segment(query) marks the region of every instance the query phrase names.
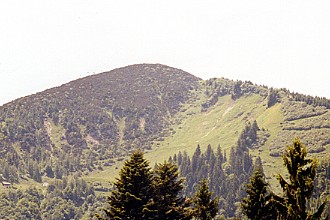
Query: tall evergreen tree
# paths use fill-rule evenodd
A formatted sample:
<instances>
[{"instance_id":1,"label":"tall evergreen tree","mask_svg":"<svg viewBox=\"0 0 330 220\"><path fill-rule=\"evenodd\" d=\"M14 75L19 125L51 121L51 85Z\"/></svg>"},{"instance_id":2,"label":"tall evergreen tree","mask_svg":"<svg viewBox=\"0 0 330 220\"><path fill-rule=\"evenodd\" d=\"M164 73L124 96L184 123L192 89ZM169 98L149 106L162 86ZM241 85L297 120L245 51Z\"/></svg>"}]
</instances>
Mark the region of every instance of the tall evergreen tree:
<instances>
[{"instance_id":1,"label":"tall evergreen tree","mask_svg":"<svg viewBox=\"0 0 330 220\"><path fill-rule=\"evenodd\" d=\"M198 168L199 162L201 155L200 145L198 144L197 148L196 149L192 158L192 171L195 172Z\"/></svg>"},{"instance_id":2,"label":"tall evergreen tree","mask_svg":"<svg viewBox=\"0 0 330 220\"><path fill-rule=\"evenodd\" d=\"M116 186L109 198L110 209L105 211L107 215L110 219L120 219L124 220L128 219L132 220L151 219L153 211L151 209L152 201L153 193L154 195L152 181L153 183L153 176L151 170L149 166L149 162L144 159L143 154L140 150L138 150L132 154L131 158L127 161L125 163L119 174L119 177L114 185Z\"/></svg>"},{"instance_id":3,"label":"tall evergreen tree","mask_svg":"<svg viewBox=\"0 0 330 220\"><path fill-rule=\"evenodd\" d=\"M281 212L282 217L289 220L311 220L320 219L325 206L324 202L313 215L307 211L306 206L307 202L311 197L313 192L314 184L314 179L316 175L316 171L317 163L316 159L306 159L307 151L306 147L297 139L293 140L293 145L288 146L285 153L283 157L284 163L288 171L290 178L290 182L288 182L280 175L278 175L278 179L283 190L285 197L281 201L277 200L278 207L284 207L286 211L285 213Z\"/></svg>"},{"instance_id":4,"label":"tall evergreen tree","mask_svg":"<svg viewBox=\"0 0 330 220\"><path fill-rule=\"evenodd\" d=\"M258 156L255 161L254 165L255 171L258 171L262 173L263 175L264 173L264 172L261 158Z\"/></svg>"},{"instance_id":5,"label":"tall evergreen tree","mask_svg":"<svg viewBox=\"0 0 330 220\"><path fill-rule=\"evenodd\" d=\"M191 215L186 200L182 195L183 185L184 179L179 178L179 174L177 165L171 162L166 162L166 161L162 164L157 164L155 168L154 174L155 174L154 180L155 194L154 202L154 206L157 211L155 212L154 219L163 220L175 220L191 219Z\"/></svg>"},{"instance_id":6,"label":"tall evergreen tree","mask_svg":"<svg viewBox=\"0 0 330 220\"><path fill-rule=\"evenodd\" d=\"M267 220L276 219L276 212L270 204L271 195L268 189L268 184L265 182L263 173L258 169L256 169L253 175L250 179L250 183L246 185L246 189L247 197L242 199L241 205L243 212L249 219L254 220Z\"/></svg>"},{"instance_id":7,"label":"tall evergreen tree","mask_svg":"<svg viewBox=\"0 0 330 220\"><path fill-rule=\"evenodd\" d=\"M205 178L203 178L200 183L200 187L198 191L196 192L195 199L194 203L195 203L194 217L199 220L211 220L216 216L218 209L218 205L217 198L212 199L211 197L212 193L209 191L209 187L208 182Z\"/></svg>"}]
</instances>

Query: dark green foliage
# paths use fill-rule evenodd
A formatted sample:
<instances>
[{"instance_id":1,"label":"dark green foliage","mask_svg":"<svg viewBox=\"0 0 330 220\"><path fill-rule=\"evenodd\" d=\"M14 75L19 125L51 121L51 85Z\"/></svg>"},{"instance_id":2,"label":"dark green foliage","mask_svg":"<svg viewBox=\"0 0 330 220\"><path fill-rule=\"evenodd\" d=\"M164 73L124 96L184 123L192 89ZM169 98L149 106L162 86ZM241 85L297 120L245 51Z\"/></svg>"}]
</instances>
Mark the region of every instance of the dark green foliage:
<instances>
[{"instance_id":1,"label":"dark green foliage","mask_svg":"<svg viewBox=\"0 0 330 220\"><path fill-rule=\"evenodd\" d=\"M264 175L264 169L263 171L262 161L260 157L257 157L255 160L254 166L255 170L255 172L258 171Z\"/></svg>"},{"instance_id":2,"label":"dark green foliage","mask_svg":"<svg viewBox=\"0 0 330 220\"><path fill-rule=\"evenodd\" d=\"M47 172L43 173L47 166L54 168L54 176L59 179L63 176L72 174L78 171L91 171L103 165L111 165L109 161L114 158L127 155L127 152L132 152L131 146L150 148L151 142L168 134L167 128L169 124L169 118L179 111L181 106L191 97L190 90L197 88L198 78L181 70L157 64L134 65L79 79L58 87L13 101L0 107L0 158L8 157L6 169L7 179L19 180L16 176L28 174L38 182L44 174L49 177L53 176L48 167ZM33 166L33 171L29 169L30 160L39 166Z\"/></svg>"},{"instance_id":3,"label":"dark green foliage","mask_svg":"<svg viewBox=\"0 0 330 220\"><path fill-rule=\"evenodd\" d=\"M191 197L196 193L198 182L203 178L207 178L209 181L209 189L214 192L215 196L219 198L219 205L218 203L219 212L227 217L231 217L235 216L236 208L234 204L240 202L241 198L245 196L244 186L248 180L254 169L252 159L248 151L248 147L243 145L243 140L240 144L231 150L229 161L227 161L226 157L222 152L220 146L218 146L216 155L209 144L205 153L201 153L199 145L197 148L191 160L186 152L177 154L182 156L176 158L182 158L179 166L181 175L186 178L186 187L185 192L186 196Z\"/></svg>"},{"instance_id":4,"label":"dark green foliage","mask_svg":"<svg viewBox=\"0 0 330 220\"><path fill-rule=\"evenodd\" d=\"M242 147L247 147L252 148L256 145L257 145L258 140L257 133L260 130L258 126L256 121L255 120L252 124L249 122L248 122L239 138L238 143L239 146Z\"/></svg>"},{"instance_id":5,"label":"dark green foliage","mask_svg":"<svg viewBox=\"0 0 330 220\"><path fill-rule=\"evenodd\" d=\"M47 165L45 169L45 173L47 177L52 178L54 178L54 173L52 167L49 165Z\"/></svg>"},{"instance_id":6,"label":"dark green foliage","mask_svg":"<svg viewBox=\"0 0 330 220\"><path fill-rule=\"evenodd\" d=\"M323 106L327 108L328 109L330 109L330 100L324 97L320 97L316 96L314 97L309 95L305 95L296 93L291 93L291 97L292 95L295 101L302 101L309 105L319 106Z\"/></svg>"},{"instance_id":7,"label":"dark green foliage","mask_svg":"<svg viewBox=\"0 0 330 220\"><path fill-rule=\"evenodd\" d=\"M324 97L315 97L308 95L293 93L286 89L277 89L269 88L265 86L259 86L254 84L249 81L242 82L241 80L235 81L222 78L218 79L217 78L213 78L206 81L206 95L209 99L204 103L202 105L202 111L206 111L209 107L214 106L217 102L219 97L226 95L230 95L234 100L251 93L258 94L266 99L268 108L272 107L272 106L278 102L282 102L284 97L289 97L291 101L295 101L304 102L309 105L318 106L323 106L329 109L330 107L330 100Z\"/></svg>"},{"instance_id":8,"label":"dark green foliage","mask_svg":"<svg viewBox=\"0 0 330 220\"><path fill-rule=\"evenodd\" d=\"M143 157L143 153L140 151L136 151L124 165L120 172L120 176L115 183L115 188L109 198L109 203L110 207L108 209L104 209L106 216L97 215L97 219L148 219L171 220L171 219L186 220L191 219L193 214L190 209L188 200L182 196L183 184L183 179L179 177L178 166L171 162L164 162L164 164L156 164L154 172L152 172L147 161Z\"/></svg>"},{"instance_id":9,"label":"dark green foliage","mask_svg":"<svg viewBox=\"0 0 330 220\"><path fill-rule=\"evenodd\" d=\"M316 175L316 171L317 163L316 159L307 159L307 150L298 139L293 140L293 145L288 146L285 153L283 157L284 163L288 171L290 179L290 182L288 182L280 175L278 175L278 179L283 190L285 197L280 200L275 200L280 208L286 212L281 211L281 216L286 219L293 220L316 219L320 219L320 218L325 207L325 203L322 204L314 213L310 213L307 209L307 202L311 197L313 192L314 186L314 179Z\"/></svg>"},{"instance_id":10,"label":"dark green foliage","mask_svg":"<svg viewBox=\"0 0 330 220\"><path fill-rule=\"evenodd\" d=\"M52 182L42 190L34 188L29 188L23 191L14 189L4 192L0 194L0 207L4 207L0 209L0 219L52 219L56 220L65 219L80 219L88 210L95 201L96 200L93 188L87 185L87 183L79 178L74 177L69 179L59 180Z\"/></svg>"},{"instance_id":11,"label":"dark green foliage","mask_svg":"<svg viewBox=\"0 0 330 220\"><path fill-rule=\"evenodd\" d=\"M323 196L328 195L329 201L330 197L330 161L321 161L320 165L318 167L317 172L317 176L314 181L314 192L316 193L311 197L314 199L318 199L318 197L315 197L315 194L318 195L319 195Z\"/></svg>"},{"instance_id":12,"label":"dark green foliage","mask_svg":"<svg viewBox=\"0 0 330 220\"><path fill-rule=\"evenodd\" d=\"M194 201L195 206L194 211L194 216L196 219L203 220L211 220L216 216L218 209L218 199L217 197L213 199L211 198L212 194L213 193L209 191L208 181L204 178L200 181L200 186L198 191L196 193Z\"/></svg>"},{"instance_id":13,"label":"dark green foliage","mask_svg":"<svg viewBox=\"0 0 330 220\"><path fill-rule=\"evenodd\" d=\"M278 94L277 91L272 88L271 89L270 87L269 92L267 99L267 107L269 108L276 104L279 100Z\"/></svg>"},{"instance_id":14,"label":"dark green foliage","mask_svg":"<svg viewBox=\"0 0 330 220\"><path fill-rule=\"evenodd\" d=\"M260 94L260 107L270 107L277 102L281 102L284 120L281 125L282 129L273 140L271 155L278 156L289 137L301 135L311 153L324 151L330 146L329 137L329 99L306 96L292 93L284 89L269 91L267 87L254 85L250 82L235 81L224 79L212 79L199 83L199 79L181 70L157 64L153 65L143 64L130 66L76 80L56 88L50 89L40 93L15 100L0 107L0 170L1 178L12 183L33 179L40 183L51 177L55 182L75 174L86 174L91 171L113 165L117 158L122 158L137 148L150 149L158 141L162 140L171 133L169 127L178 120L176 113L184 110L183 105L194 103L198 98L202 103L202 111L206 111L217 103L220 96L229 95L234 99L232 103L240 103L236 100L252 94ZM256 129L251 123L250 128L246 128L238 143L239 147L233 149L227 162L226 154L219 151L215 154L209 146L205 153L197 152L194 158L190 158L183 151L174 158L187 178L187 189L183 189L189 195L193 195L200 177L210 177L210 188L219 196L221 212L226 212L229 217L235 214L235 205L244 194L242 185L250 174L252 161L247 149L262 146L260 134L264 131ZM60 207L72 207L66 199L51 200ZM57 210L49 218L61 217L64 213ZM319 190L328 183L320 180L317 185ZM205 97L199 96L205 88ZM314 203L320 205L320 200ZM21 205L26 204L23 199ZM75 207L76 202L72 201ZM70 198L70 193L66 192Z\"/></svg>"},{"instance_id":15,"label":"dark green foliage","mask_svg":"<svg viewBox=\"0 0 330 220\"><path fill-rule=\"evenodd\" d=\"M250 183L246 185L247 197L243 198L241 205L244 213L249 219L254 220L267 220L276 219L277 215L276 216L276 211L271 205L271 194L268 188L268 184L265 181L264 174L259 170L257 168L253 175L250 179Z\"/></svg>"},{"instance_id":16,"label":"dark green foliage","mask_svg":"<svg viewBox=\"0 0 330 220\"><path fill-rule=\"evenodd\" d=\"M119 177L115 183L115 188L112 192L110 198L109 196L110 209L106 210L107 216L111 219L134 219L138 220L143 219L151 219L152 213L156 210L152 210L152 201L154 194L153 180L153 176L151 170L149 166L149 162L143 158L143 153L138 150L132 154L131 158L126 162L120 172Z\"/></svg>"},{"instance_id":17,"label":"dark green foliage","mask_svg":"<svg viewBox=\"0 0 330 220\"><path fill-rule=\"evenodd\" d=\"M242 81L238 81L234 83L234 87L231 95L234 100L239 98L242 94L242 91L241 86L243 83Z\"/></svg>"},{"instance_id":18,"label":"dark green foliage","mask_svg":"<svg viewBox=\"0 0 330 220\"><path fill-rule=\"evenodd\" d=\"M249 153L248 148L252 148L252 145L256 143L257 141L257 132L259 128L255 120L252 125L248 122L240 136L237 143L237 147L235 148L231 148L230 153L230 162L232 170L232 174L233 172L236 176L240 176L243 173L253 174L252 173L254 169L252 159ZM244 179L247 181L248 177Z\"/></svg>"},{"instance_id":19,"label":"dark green foliage","mask_svg":"<svg viewBox=\"0 0 330 220\"><path fill-rule=\"evenodd\" d=\"M217 78L213 78L206 81L206 95L209 99L204 103L202 105L202 111L207 111L207 109L213 106L217 103L219 97L227 95L231 95L232 99L237 99L243 96L243 95L247 95L251 93L258 94L266 98L268 95L268 88L266 87L254 85L253 83L249 81L245 81L245 82L239 80L237 81L230 80L222 78L218 79Z\"/></svg>"},{"instance_id":20,"label":"dark green foliage","mask_svg":"<svg viewBox=\"0 0 330 220\"><path fill-rule=\"evenodd\" d=\"M180 219L191 219L191 213L188 206L189 204L183 196L182 194L183 186L184 179L179 177L178 167L174 163L165 161L163 164L157 164L155 168L154 175L154 185L155 191L154 206L156 211L154 215L153 219L165 220Z\"/></svg>"}]
</instances>

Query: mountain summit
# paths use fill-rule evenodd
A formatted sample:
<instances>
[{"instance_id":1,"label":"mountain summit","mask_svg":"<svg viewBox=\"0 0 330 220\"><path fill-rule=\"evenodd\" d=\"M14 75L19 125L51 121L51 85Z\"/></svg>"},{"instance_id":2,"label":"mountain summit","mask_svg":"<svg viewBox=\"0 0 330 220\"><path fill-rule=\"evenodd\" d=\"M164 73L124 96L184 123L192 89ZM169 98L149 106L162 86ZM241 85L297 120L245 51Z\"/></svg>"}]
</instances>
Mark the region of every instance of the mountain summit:
<instances>
[{"instance_id":1,"label":"mountain summit","mask_svg":"<svg viewBox=\"0 0 330 220\"><path fill-rule=\"evenodd\" d=\"M0 107L0 180L6 183L24 184L35 186L44 181L54 182L57 188L65 187L57 182L60 178L67 186L65 190L71 196L61 195L66 199L76 197L77 207L92 202L81 198L88 198L86 187L88 183L94 183L100 191L107 191L113 187L109 182L117 172L122 160L138 148L146 152L146 158L151 162L161 162L173 156L173 159L189 161L198 158L192 155L196 146L200 157L204 158L202 151L210 152L217 147L218 155L227 154L232 163L242 164L245 160L245 170L251 170L252 159L259 157L258 161L264 168L266 177L271 183L275 183L273 174L279 172L284 147L290 143L294 137L299 137L312 155L327 160L330 154L330 100L293 93L286 89L277 89L256 85L249 81L237 81L221 78L215 78L204 81L182 70L159 64L137 64L90 76L75 80L61 86L15 100ZM196 181L192 175L186 178L192 189ZM82 185L80 197L72 193L78 185ZM223 168L230 173L230 163L224 162ZM247 158L237 151L238 146L246 152ZM89 181L79 183L78 176ZM74 178L69 185L66 178ZM47 191L51 201L53 192Z\"/></svg>"},{"instance_id":2,"label":"mountain summit","mask_svg":"<svg viewBox=\"0 0 330 220\"><path fill-rule=\"evenodd\" d=\"M150 148L152 140L158 139L165 135L169 127L171 117L180 110L181 106L188 101L191 90L197 89L199 78L181 70L158 64L139 64L125 67L79 79L57 87L29 96L15 100L0 107L0 116L1 128L0 132L1 142L1 156L5 158L9 151L17 157L24 158L35 153L37 148L44 152L45 157L60 158L70 155L81 158L86 166L87 157L102 159L116 157L124 155L133 148Z\"/></svg>"},{"instance_id":3,"label":"mountain summit","mask_svg":"<svg viewBox=\"0 0 330 220\"><path fill-rule=\"evenodd\" d=\"M249 121L276 121L275 131L269 140L273 140L270 150L271 155L279 155L280 146L290 137L299 135L306 136L306 132L312 135L319 133L318 137L309 142L310 146L317 144L315 151L323 151L330 142L327 136L329 130L322 131L317 129L328 129L328 124L323 122L329 118L329 100L322 98L306 96L292 93L285 89L276 90L256 85L250 82L234 81L221 78L204 81L182 70L159 64L137 64L82 78L54 88L29 96L21 98L0 107L0 150L0 155L4 158L10 153L16 158L29 158L37 152L42 151L45 158L50 157L54 159L51 163L59 162L65 157L72 156L79 159L79 169L86 168L88 163L99 161L109 165L108 160L129 154L134 148L150 149L155 145L155 141L162 141L171 134L182 131L172 126L179 123L185 118L194 118L192 115L209 114L220 108L227 106L218 122L227 118L228 126L233 126L236 119L243 124ZM212 141L222 140L218 132L215 136L210 134L225 126L217 124L195 142L205 141L212 137L218 137ZM233 143L243 125L238 125L230 131L218 131L224 133L222 137L231 134ZM254 95L253 100L241 107L240 100L247 100ZM239 112L233 119L228 112L233 112L237 107ZM198 137L205 131L201 131L186 142ZM270 113L269 118L261 119L266 112ZM202 125L206 123L207 117L203 117ZM269 124L265 123L266 129ZM173 139L181 136L177 135Z\"/></svg>"}]
</instances>

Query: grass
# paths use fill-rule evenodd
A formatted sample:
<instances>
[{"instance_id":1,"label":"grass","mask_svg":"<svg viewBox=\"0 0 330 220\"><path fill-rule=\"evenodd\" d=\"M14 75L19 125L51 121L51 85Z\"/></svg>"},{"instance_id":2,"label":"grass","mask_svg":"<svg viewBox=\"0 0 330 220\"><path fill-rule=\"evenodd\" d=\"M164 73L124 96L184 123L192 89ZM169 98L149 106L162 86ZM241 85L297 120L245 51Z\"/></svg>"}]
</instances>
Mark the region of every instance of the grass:
<instances>
[{"instance_id":1,"label":"grass","mask_svg":"<svg viewBox=\"0 0 330 220\"><path fill-rule=\"evenodd\" d=\"M200 90L194 94L196 101L182 107L183 110L172 119L172 135L167 137L162 141L155 142L152 150L145 153L145 157L150 163L152 168L156 162L162 162L180 151L186 151L191 157L199 143L203 153L209 143L215 150L219 143L223 150L229 155L229 149L236 145L239 136L245 126L246 122L256 120L260 128L265 128L270 135L264 146L258 149L254 149L249 152L255 159L258 155L262 160L267 180L274 191L279 191L279 184L275 177L276 173L280 173L286 177L286 171L281 157L271 157L269 148L276 139L278 134L283 129L281 124L284 120L284 116L281 109L283 106L279 103L269 108L266 107L264 98L259 95L253 94L244 96L236 100L232 100L230 95L220 97L217 103L206 112L201 112L201 103L205 102L205 94ZM96 170L83 176L83 179L92 184L96 182L100 183L103 187L110 188L118 175L119 171L123 164L123 161L118 161L110 167L104 167L104 170ZM65 130L59 126L55 126L53 122L50 122L51 128L51 139L57 148L61 146L61 137ZM124 119L119 123L121 132L125 126ZM328 156L330 149L319 155L321 157ZM22 187L36 183L28 182L21 185ZM121 144L125 143L121 137ZM99 194L108 194L101 192L96 192Z\"/></svg>"},{"instance_id":2,"label":"grass","mask_svg":"<svg viewBox=\"0 0 330 220\"><path fill-rule=\"evenodd\" d=\"M281 129L280 123L283 121L283 115L281 111L282 104L278 103L272 107L267 109L256 119L259 127L264 128L268 130L270 134L270 136L265 144L260 149L252 150L251 155L255 157L259 156L263 162L263 166L267 180L272 188L276 189L280 188L277 180L276 179L276 173L285 173L285 169L283 165L283 161L281 157L272 157L268 154L270 153L269 148L273 140Z\"/></svg>"},{"instance_id":3,"label":"grass","mask_svg":"<svg viewBox=\"0 0 330 220\"><path fill-rule=\"evenodd\" d=\"M57 149L61 149L62 148L61 146L63 141L61 139L64 134L65 134L65 130L62 126L58 125L56 126L52 120L48 119L49 126L50 130L50 138L53 144L54 144Z\"/></svg>"},{"instance_id":4,"label":"grass","mask_svg":"<svg viewBox=\"0 0 330 220\"><path fill-rule=\"evenodd\" d=\"M180 151L185 151L191 156L199 143L202 151L204 151L209 143L214 149L220 144L223 150L228 150L235 145L240 133L244 128L246 121L250 121L260 114L261 97L257 95L249 95L247 97L233 101L230 96L225 96L220 98L216 106L212 107L209 111L196 113L193 115L184 119L182 123L174 126L175 134L158 143L158 147L153 151L146 153L146 158L152 162L162 162ZM187 109L187 113L196 112L193 106L192 109Z\"/></svg>"},{"instance_id":5,"label":"grass","mask_svg":"<svg viewBox=\"0 0 330 220\"><path fill-rule=\"evenodd\" d=\"M199 143L203 152L209 143L215 149L220 144L223 150L227 150L227 155L229 154L228 150L235 145L238 138L245 125L246 121L251 121L256 120L260 128L264 128L268 130L270 136L264 145L258 149L254 149L249 152L255 159L258 155L262 159L267 181L274 192L280 193L280 188L276 176L279 172L283 177L287 176L286 168L284 167L282 157L271 157L269 148L282 128L281 124L284 120L284 116L281 110L283 104L279 103L270 108L266 108L265 101L258 95L249 95L234 101L230 96L220 97L216 105L205 112L200 112L200 105L204 100L203 94L196 94L198 98L199 102L189 105L183 106L184 111L180 112L176 120L180 123L175 123L172 128L174 132L171 136L166 137L164 141L155 142L154 148L145 154L146 159L150 162L152 168L156 162L162 162L180 151L186 151L191 157ZM95 171L83 177L86 181L91 183L96 181L100 182L103 186L111 186L111 182L114 182L123 163L122 161L110 167L105 168L103 171ZM318 156L323 157L329 155L329 149Z\"/></svg>"},{"instance_id":6,"label":"grass","mask_svg":"<svg viewBox=\"0 0 330 220\"><path fill-rule=\"evenodd\" d=\"M23 180L25 179L20 179L20 180L19 184L13 183L12 182L12 186L8 188L1 185L0 186L0 193L3 192L7 192L13 189L18 189L22 190L22 191L27 189L33 186L34 187L36 187L38 189L42 189L42 183L39 183L29 178L30 179Z\"/></svg>"},{"instance_id":7,"label":"grass","mask_svg":"<svg viewBox=\"0 0 330 220\"><path fill-rule=\"evenodd\" d=\"M123 162L116 162L118 163L110 167L106 167L105 169L101 171L99 170L95 170L87 175L86 175L82 177L87 183L91 183L98 182L104 187L108 187L106 188L112 187L112 184L118 176L119 171L123 164Z\"/></svg>"},{"instance_id":8,"label":"grass","mask_svg":"<svg viewBox=\"0 0 330 220\"><path fill-rule=\"evenodd\" d=\"M259 150L250 151L253 156L260 156L265 162L264 166L265 171L275 184L273 173L278 170L279 165L282 165L281 158L273 158L269 156L269 145L280 129L280 122L284 121L280 110L282 106L279 104L267 109L264 104L264 99L258 95L249 95L234 101L229 95L220 98L216 105L205 112L200 112L200 105L196 104L184 106L185 111L181 112L178 117L180 122L173 125L174 134L166 138L162 141L156 142L153 150L146 153L145 156L152 168L156 162L162 162L180 151L186 151L189 156L193 154L199 143L203 153L209 143L215 149L219 144L229 155L229 149L236 145L237 140L247 121L257 120L259 126L267 129L271 135L269 139L263 147ZM111 186L111 182L115 180L121 167L124 162L118 162L111 167L107 167L102 171L95 171L83 177L86 181L91 183L96 181L101 183L104 186ZM201 103L204 97L199 97Z\"/></svg>"}]
</instances>

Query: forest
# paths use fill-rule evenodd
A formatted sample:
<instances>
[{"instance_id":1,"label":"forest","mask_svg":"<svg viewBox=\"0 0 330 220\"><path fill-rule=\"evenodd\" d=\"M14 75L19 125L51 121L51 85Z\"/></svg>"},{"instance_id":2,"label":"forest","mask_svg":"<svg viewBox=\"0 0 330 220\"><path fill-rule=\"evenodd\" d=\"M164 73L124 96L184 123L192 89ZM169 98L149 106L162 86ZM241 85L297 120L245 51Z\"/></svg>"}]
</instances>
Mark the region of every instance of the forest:
<instances>
[{"instance_id":1,"label":"forest","mask_svg":"<svg viewBox=\"0 0 330 220\"><path fill-rule=\"evenodd\" d=\"M71 178L64 177L47 185L41 190L34 187L22 191L14 188L0 194L0 203L2 208L0 212L1 219L81 219L89 210L89 216L85 219L207 219L277 219L280 214L282 219L325 219L330 212L330 206L326 204L324 193L330 191L330 163L323 163L317 167L316 159L307 158L307 150L299 140L294 140L293 145L287 146L288 152L283 158L287 169L297 169L292 171L288 170L291 176L288 183L279 174L278 178L283 189L283 198L273 193L266 182L261 159L252 160L251 156L244 140L251 140L246 136L248 132L251 136L256 125L247 125L235 149L232 149L228 159L219 145L215 153L210 145L203 154L198 145L191 159L186 152L180 152L162 163L158 163L152 168L140 150L134 152L121 169L117 180L111 192L107 192L108 199L102 196L97 196L94 189L76 175ZM287 213L291 203L303 200L304 199L304 210L292 210L291 216L283 216L283 213ZM286 192L290 187L296 187L293 192ZM297 212L305 216L297 218L291 217L298 216ZM306 192L300 195L300 191Z\"/></svg>"},{"instance_id":2,"label":"forest","mask_svg":"<svg viewBox=\"0 0 330 220\"><path fill-rule=\"evenodd\" d=\"M289 179L282 160L287 145L291 143L293 137L299 137L311 158L318 158L315 177L313 181L313 193L305 204L311 214L329 197L330 115L329 99L299 94L283 88L279 89L254 84L250 81L230 80L225 78L202 80L182 70L159 64L137 64L79 79L42 92L15 100L0 107L0 201L0 219L87 219L106 218L104 209L111 210L111 206L107 198L120 187L116 181L126 162L138 148L150 163L150 186L157 198L150 199L154 202L164 199L159 193L167 188L155 188L153 181L159 177L167 166L174 170L177 190L170 197L176 199L176 213L190 218L205 212L195 208L201 205L198 196L207 196L213 207L208 215L222 219L248 218L241 204L244 198L249 198L248 185L261 180L266 184L265 198L272 195L271 190L279 194L281 184L272 173L277 172L282 174L285 180ZM155 202L149 210L162 210ZM324 213L329 212L329 208L324 206ZM257 169L262 171L260 175L255 173Z\"/></svg>"},{"instance_id":3,"label":"forest","mask_svg":"<svg viewBox=\"0 0 330 220\"><path fill-rule=\"evenodd\" d=\"M141 151L134 152L130 159L126 161L120 172L119 177L115 183L115 187L108 199L108 208L104 208L102 214L96 214L98 219L197 219L205 220L218 219L251 219L255 220L265 219L272 220L281 219L296 220L329 219L329 209L326 200L322 201L319 195L313 194L318 160L307 158L307 150L299 140L295 139L292 144L286 147L286 152L283 156L283 160L289 174L289 182L278 173L278 180L283 191L283 195L278 195L270 190L265 178L260 160L256 161L254 168L250 163L251 161L242 149L237 149L235 153L248 159L241 161L233 158L229 163L229 170L224 172L222 168L226 160L221 153L220 147L216 156L210 147L202 155L198 146L191 162L185 154L180 156L173 160L166 161L162 164L157 164L152 170ZM179 176L178 160L180 161L181 169L186 168L186 176L200 178L198 184L190 185L190 180ZM251 174L249 180L246 180L244 174ZM212 189L224 190L216 194Z\"/></svg>"}]
</instances>

